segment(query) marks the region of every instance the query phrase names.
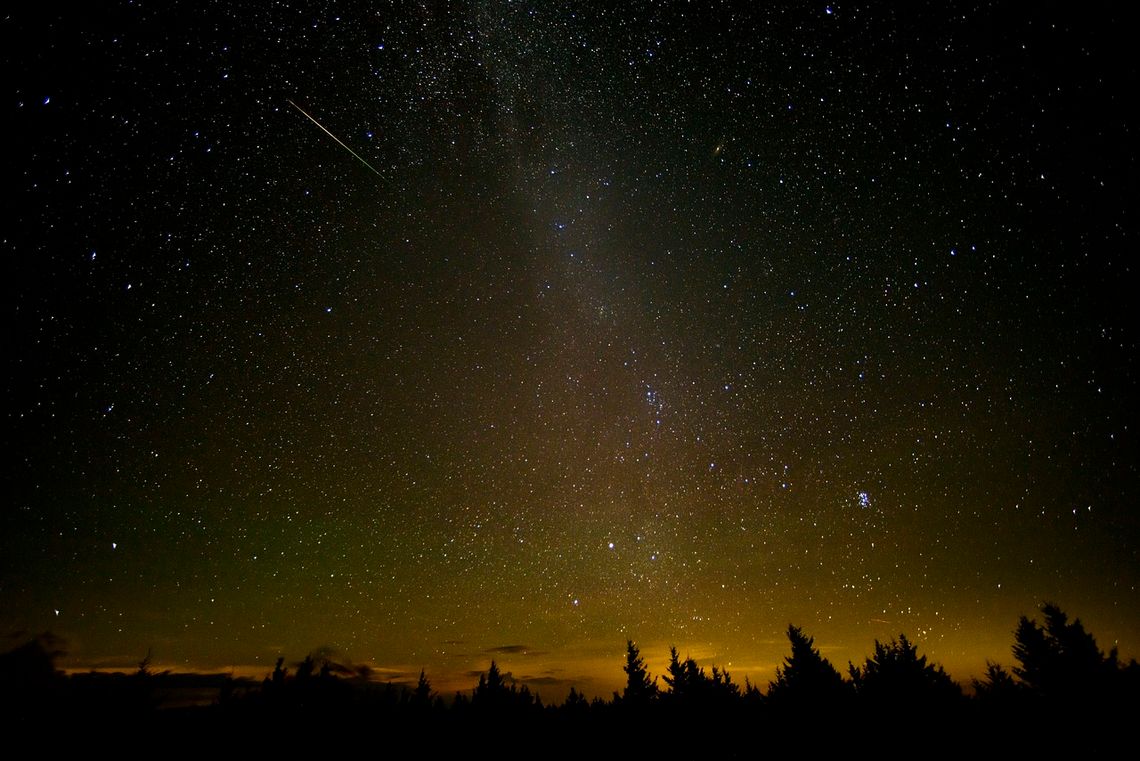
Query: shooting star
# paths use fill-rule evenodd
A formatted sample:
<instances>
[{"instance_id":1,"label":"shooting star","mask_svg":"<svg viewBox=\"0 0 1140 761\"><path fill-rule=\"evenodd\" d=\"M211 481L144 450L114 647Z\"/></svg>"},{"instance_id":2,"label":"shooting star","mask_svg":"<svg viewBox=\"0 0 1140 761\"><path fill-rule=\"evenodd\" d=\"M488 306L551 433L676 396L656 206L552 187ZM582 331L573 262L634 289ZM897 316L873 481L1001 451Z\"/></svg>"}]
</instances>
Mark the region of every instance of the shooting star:
<instances>
[{"instance_id":1,"label":"shooting star","mask_svg":"<svg viewBox=\"0 0 1140 761\"><path fill-rule=\"evenodd\" d=\"M288 103L310 120L337 143L370 170L379 177L383 178L383 175L373 167L359 155L316 120L316 119L290 99L287 99Z\"/></svg>"}]
</instances>

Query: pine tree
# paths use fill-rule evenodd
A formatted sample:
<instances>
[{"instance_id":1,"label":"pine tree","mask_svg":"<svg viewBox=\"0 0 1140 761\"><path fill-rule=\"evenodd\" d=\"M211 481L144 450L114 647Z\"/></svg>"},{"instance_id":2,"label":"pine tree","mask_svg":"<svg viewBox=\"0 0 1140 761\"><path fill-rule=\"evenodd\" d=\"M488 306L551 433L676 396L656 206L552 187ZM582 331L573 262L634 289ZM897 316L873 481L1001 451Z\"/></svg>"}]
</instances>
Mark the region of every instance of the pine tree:
<instances>
[{"instance_id":1,"label":"pine tree","mask_svg":"<svg viewBox=\"0 0 1140 761\"><path fill-rule=\"evenodd\" d=\"M472 704L487 707L503 707L511 701L511 690L506 687L505 681L496 662L492 660L489 670L485 675L481 674L472 699Z\"/></svg>"},{"instance_id":2,"label":"pine tree","mask_svg":"<svg viewBox=\"0 0 1140 761\"><path fill-rule=\"evenodd\" d=\"M690 658L681 661L675 647L670 647L670 661L667 667L667 672L663 677L670 690L667 694L670 700L676 703L692 705L706 705L739 697L739 688L732 683L729 675L714 667L713 677L710 678L694 659Z\"/></svg>"},{"instance_id":3,"label":"pine tree","mask_svg":"<svg viewBox=\"0 0 1140 761\"><path fill-rule=\"evenodd\" d=\"M918 656L917 647L910 643L904 634L900 634L898 639L885 644L875 640L875 654L867 659L861 670L851 664L850 673L855 691L859 697L872 703L889 703L904 708L914 709L935 704L949 704L957 702L961 697L961 688L949 677L941 666L928 663L925 655Z\"/></svg>"},{"instance_id":4,"label":"pine tree","mask_svg":"<svg viewBox=\"0 0 1140 761\"><path fill-rule=\"evenodd\" d=\"M426 707L430 705L432 692L430 682L426 677L425 671L421 669L416 687L412 694L412 702L416 705Z\"/></svg>"},{"instance_id":5,"label":"pine tree","mask_svg":"<svg viewBox=\"0 0 1140 761\"><path fill-rule=\"evenodd\" d=\"M670 660L663 678L670 689L670 695L675 698L681 697L685 693L686 683L686 670L685 665L680 661L678 652L675 646L670 646Z\"/></svg>"},{"instance_id":6,"label":"pine tree","mask_svg":"<svg viewBox=\"0 0 1140 761\"><path fill-rule=\"evenodd\" d=\"M768 697L775 705L788 705L812 703L819 704L833 704L841 700L847 693L848 687L837 670L814 646L814 639L804 633L799 627L789 625L787 635L791 645L791 655L786 658L783 666L777 668L776 680L769 685Z\"/></svg>"},{"instance_id":7,"label":"pine tree","mask_svg":"<svg viewBox=\"0 0 1140 761\"><path fill-rule=\"evenodd\" d=\"M628 704L635 705L643 705L655 699L658 693L656 678L651 679L644 660L640 655L638 648L631 640L627 640L627 652L626 663L623 669L627 676L627 683L622 695L622 700Z\"/></svg>"},{"instance_id":8,"label":"pine tree","mask_svg":"<svg viewBox=\"0 0 1140 761\"><path fill-rule=\"evenodd\" d=\"M574 715L579 715L589 709L589 704L585 697L577 691L575 687L571 686L569 693L563 705L563 709Z\"/></svg>"},{"instance_id":9,"label":"pine tree","mask_svg":"<svg viewBox=\"0 0 1140 761\"><path fill-rule=\"evenodd\" d=\"M726 670L713 666L711 679L708 685L711 697L719 703L732 702L741 696L740 687L732 681L731 674Z\"/></svg>"},{"instance_id":10,"label":"pine tree","mask_svg":"<svg viewBox=\"0 0 1140 761\"><path fill-rule=\"evenodd\" d=\"M489 692L498 692L505 690L505 683L500 671L495 661L492 660L487 676L487 681L486 685Z\"/></svg>"},{"instance_id":11,"label":"pine tree","mask_svg":"<svg viewBox=\"0 0 1140 761\"><path fill-rule=\"evenodd\" d=\"M1018 698L1022 691L1021 685L999 664L987 661L985 678L981 680L974 678L972 683L976 697L981 701L991 704L1004 705Z\"/></svg>"},{"instance_id":12,"label":"pine tree","mask_svg":"<svg viewBox=\"0 0 1140 761\"><path fill-rule=\"evenodd\" d=\"M1030 691L1038 695L1053 698L1086 699L1103 692L1115 683L1120 672L1116 649L1106 656L1098 647L1094 637L1085 630L1079 619L1069 623L1067 615L1055 604L1047 603L1041 608L1046 622L1044 627L1022 616L1016 629L1013 654L1019 665L1013 667L1013 672Z\"/></svg>"}]
</instances>

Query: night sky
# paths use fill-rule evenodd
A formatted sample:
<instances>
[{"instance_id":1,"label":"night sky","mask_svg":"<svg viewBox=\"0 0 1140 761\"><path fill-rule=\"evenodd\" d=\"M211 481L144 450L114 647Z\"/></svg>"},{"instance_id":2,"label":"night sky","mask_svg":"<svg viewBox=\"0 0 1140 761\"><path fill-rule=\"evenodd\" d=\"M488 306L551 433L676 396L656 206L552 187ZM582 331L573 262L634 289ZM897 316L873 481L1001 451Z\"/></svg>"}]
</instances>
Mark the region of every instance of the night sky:
<instances>
[{"instance_id":1,"label":"night sky","mask_svg":"<svg viewBox=\"0 0 1140 761\"><path fill-rule=\"evenodd\" d=\"M1134 42L1123 7L714 3L286 3L104 2L73 12L45 2L6 15L4 263L6 496L0 514L0 633L52 631L66 639L67 668L131 668L152 648L155 667L267 674L276 658L326 652L400 682L425 668L437 689L469 688L491 661L551 699L570 686L603 696L620 684L627 636L659 674L670 647L765 686L789 648L783 632L795 622L841 667L901 631L961 682L981 673L987 658L1008 664L1016 619L1053 600L1124 657L1140 656L1140 518L1137 511L1136 159Z\"/></svg>"}]
</instances>

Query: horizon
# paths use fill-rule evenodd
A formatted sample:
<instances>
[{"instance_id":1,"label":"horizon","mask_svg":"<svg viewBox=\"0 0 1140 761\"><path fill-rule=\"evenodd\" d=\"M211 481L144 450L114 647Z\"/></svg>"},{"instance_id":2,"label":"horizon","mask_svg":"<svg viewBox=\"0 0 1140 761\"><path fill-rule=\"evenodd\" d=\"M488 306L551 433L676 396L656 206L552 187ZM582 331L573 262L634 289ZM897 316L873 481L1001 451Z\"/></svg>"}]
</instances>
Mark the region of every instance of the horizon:
<instances>
[{"instance_id":1,"label":"horizon","mask_svg":"<svg viewBox=\"0 0 1140 761\"><path fill-rule=\"evenodd\" d=\"M594 669L584 669L578 678L551 678L551 667L564 662L550 657L552 653L534 650L524 645L505 645L459 656L470 668L433 673L407 663L372 663L353 660L350 655L325 645L306 652L320 663L326 660L352 670L367 668L367 672L351 676L354 681L413 689L422 669L436 693L449 701L457 693L470 693L492 662L497 664L508 684L524 685L549 702L562 703L571 687L590 700L597 698L607 700L626 683L620 666L626 647L614 648L613 656L596 654L588 660ZM262 663L211 665L151 660L146 664L149 674L224 676L258 683L270 677L278 657L285 659L285 668L292 674L304 658L278 652ZM783 649L775 661L740 665L717 659L715 654L698 655L677 646L678 654L685 659L691 658L706 670L716 666L729 673L734 683L743 686L747 680L765 692L789 654L787 637L768 645ZM932 664L942 666L967 695L973 693L973 680L984 678L987 664L996 663L1008 669L1014 662L1012 651L1015 626L1011 626L1005 657L985 657L974 670L964 674L926 650L921 642L907 637ZM127 656L105 658L85 664L73 662L65 651L56 666L67 675L92 673L129 675L138 671L140 659ZM905 631L872 640L862 653L851 656L842 655L845 649L815 640L815 648L847 678L849 665L860 665L873 650L875 642L889 642ZM643 645L635 640L651 676L656 679L666 672L670 649L676 643ZM1105 644L1081 616L1070 616L1085 626L1105 655L1118 647L1118 643ZM1136 659L1135 654L1119 652L1122 665ZM1039 609L1026 617L1033 621L1041 618Z\"/></svg>"}]
</instances>

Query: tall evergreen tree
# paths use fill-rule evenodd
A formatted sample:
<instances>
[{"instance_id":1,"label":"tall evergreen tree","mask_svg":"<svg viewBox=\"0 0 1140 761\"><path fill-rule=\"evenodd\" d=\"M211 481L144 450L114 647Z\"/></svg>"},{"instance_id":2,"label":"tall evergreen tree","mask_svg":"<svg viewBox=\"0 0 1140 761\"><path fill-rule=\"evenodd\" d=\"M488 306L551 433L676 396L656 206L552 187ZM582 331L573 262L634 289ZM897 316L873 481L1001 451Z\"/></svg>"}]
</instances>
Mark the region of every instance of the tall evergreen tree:
<instances>
[{"instance_id":1,"label":"tall evergreen tree","mask_svg":"<svg viewBox=\"0 0 1140 761\"><path fill-rule=\"evenodd\" d=\"M680 661L678 652L675 646L670 646L670 660L663 678L670 690L669 694L674 698L682 697L686 691L687 674L686 669L686 664Z\"/></svg>"},{"instance_id":2,"label":"tall evergreen tree","mask_svg":"<svg viewBox=\"0 0 1140 761\"><path fill-rule=\"evenodd\" d=\"M589 709L589 704L584 695L578 692L574 686L571 686L569 693L562 707L564 711L576 716L580 716Z\"/></svg>"},{"instance_id":3,"label":"tall evergreen tree","mask_svg":"<svg viewBox=\"0 0 1140 761\"><path fill-rule=\"evenodd\" d=\"M488 673L480 675L478 683L472 698L472 704L484 707L502 707L510 701L510 691L506 686L505 681L496 662L492 660Z\"/></svg>"},{"instance_id":4,"label":"tall evergreen tree","mask_svg":"<svg viewBox=\"0 0 1140 761\"><path fill-rule=\"evenodd\" d=\"M430 706L432 693L430 682L426 676L424 669L421 670L416 687L412 694L412 700L413 704L423 707Z\"/></svg>"},{"instance_id":5,"label":"tall evergreen tree","mask_svg":"<svg viewBox=\"0 0 1140 761\"><path fill-rule=\"evenodd\" d=\"M1055 604L1047 603L1041 608L1046 623L1042 626L1022 615L1015 631L1014 657L1019 665L1013 666L1013 672L1030 691L1038 695L1053 698L1066 697L1074 699L1085 699L1112 686L1120 673L1116 649L1106 655L1100 650L1092 634L1086 631L1078 618L1069 624L1067 615Z\"/></svg>"},{"instance_id":6,"label":"tall evergreen tree","mask_svg":"<svg viewBox=\"0 0 1140 761\"><path fill-rule=\"evenodd\" d=\"M670 659L664 679L669 688L668 699L676 704L683 704L691 706L722 706L740 697L740 687L732 682L730 674L714 666L710 678L692 657L681 661L675 647L670 647Z\"/></svg>"},{"instance_id":7,"label":"tall evergreen tree","mask_svg":"<svg viewBox=\"0 0 1140 761\"><path fill-rule=\"evenodd\" d=\"M732 701L740 697L741 693L739 685L733 682L730 673L725 669L719 669L715 664L712 668L711 679L708 684L711 697L718 702Z\"/></svg>"},{"instance_id":8,"label":"tall evergreen tree","mask_svg":"<svg viewBox=\"0 0 1140 761\"><path fill-rule=\"evenodd\" d=\"M643 705L656 698L658 691L656 678L651 679L645 663L637 647L631 640L627 640L627 648L626 663L623 669L627 676L627 683L622 695L622 700L631 705Z\"/></svg>"},{"instance_id":9,"label":"tall evergreen tree","mask_svg":"<svg viewBox=\"0 0 1140 761\"><path fill-rule=\"evenodd\" d=\"M848 688L841 675L834 667L814 646L814 639L804 633L799 627L789 625L787 635L791 645L791 655L786 658L783 666L777 668L776 680L769 685L768 697L775 705L830 704L838 702L847 694Z\"/></svg>"}]
</instances>

